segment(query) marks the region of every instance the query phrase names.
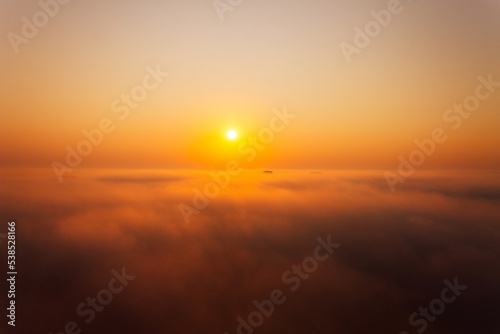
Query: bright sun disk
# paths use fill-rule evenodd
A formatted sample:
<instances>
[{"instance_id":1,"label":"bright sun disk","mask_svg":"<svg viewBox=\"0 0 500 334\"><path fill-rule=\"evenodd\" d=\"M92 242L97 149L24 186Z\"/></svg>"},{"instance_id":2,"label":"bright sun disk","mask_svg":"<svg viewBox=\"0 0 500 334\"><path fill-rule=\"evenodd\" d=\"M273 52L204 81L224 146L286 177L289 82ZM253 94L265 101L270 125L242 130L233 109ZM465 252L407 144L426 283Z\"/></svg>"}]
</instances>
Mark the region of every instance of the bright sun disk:
<instances>
[{"instance_id":1,"label":"bright sun disk","mask_svg":"<svg viewBox=\"0 0 500 334\"><path fill-rule=\"evenodd\" d=\"M233 140L237 138L237 132L234 130L229 130L226 135L228 139Z\"/></svg>"}]
</instances>

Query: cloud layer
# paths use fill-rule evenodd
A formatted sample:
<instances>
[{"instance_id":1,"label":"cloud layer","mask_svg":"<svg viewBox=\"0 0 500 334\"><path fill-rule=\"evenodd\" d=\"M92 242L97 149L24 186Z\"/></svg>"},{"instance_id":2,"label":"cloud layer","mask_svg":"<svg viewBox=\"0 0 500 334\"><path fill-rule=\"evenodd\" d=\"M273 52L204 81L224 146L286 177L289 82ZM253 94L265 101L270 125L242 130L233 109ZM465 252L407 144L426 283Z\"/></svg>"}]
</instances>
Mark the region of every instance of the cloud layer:
<instances>
[{"instance_id":1,"label":"cloud layer","mask_svg":"<svg viewBox=\"0 0 500 334\"><path fill-rule=\"evenodd\" d=\"M185 224L178 209L180 203L191 203L193 187L201 189L211 179L203 172L85 172L60 184L43 171L36 171L29 176L4 172L8 178L1 192L0 214L4 222L15 220L18 225L18 333L60 333L68 321L76 321L84 333L237 333L237 317L246 318L255 308L252 301L268 299L274 289L283 290L286 300L254 333L383 333L416 332L421 327L409 325L408 317L440 296L445 281L458 277L459 282L468 286L467 290L427 327L426 333L498 333L500 262L500 179L498 173L422 173L408 180L394 193L390 192L380 172L336 172L276 171L272 175L255 172L243 172L189 224ZM136 277L89 325L75 311L78 305L108 286L113 270L123 269ZM318 237L325 238L329 235L342 246L292 292L281 275L314 253Z\"/></svg>"}]
</instances>

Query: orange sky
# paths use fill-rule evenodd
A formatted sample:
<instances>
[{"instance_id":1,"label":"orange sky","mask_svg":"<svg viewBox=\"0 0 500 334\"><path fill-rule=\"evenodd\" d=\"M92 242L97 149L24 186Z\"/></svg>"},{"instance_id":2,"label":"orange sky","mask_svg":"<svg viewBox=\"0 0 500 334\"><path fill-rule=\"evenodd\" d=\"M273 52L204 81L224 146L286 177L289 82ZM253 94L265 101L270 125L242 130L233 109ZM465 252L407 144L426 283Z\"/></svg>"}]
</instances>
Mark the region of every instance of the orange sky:
<instances>
[{"instance_id":1,"label":"orange sky","mask_svg":"<svg viewBox=\"0 0 500 334\"><path fill-rule=\"evenodd\" d=\"M499 1L478 1L402 2L403 10L348 65L339 46L342 42L353 43L355 26L362 27L373 18L369 11L387 9L387 1L273 1L246 1L220 20L210 1L140 2L114 0L103 3L71 2L63 7L37 35L15 53L8 37L2 39L0 53L0 88L2 92L0 121L2 166L49 166L55 161L64 163L67 145L74 148L85 138L81 130L97 128L103 118L110 118L116 128L81 162L83 167L209 168L222 166L237 155L237 146L268 125L275 108L285 108L297 117L248 163L248 167L305 168L397 168L399 155L408 156L416 147L413 140L428 138L435 127L443 128L450 137L426 163L424 168L499 168L500 162L498 125L500 101L500 89L490 97L455 131L442 119L445 111L475 92L479 77L491 74L500 82ZM142 83L149 66L169 73L123 121L112 109L112 103ZM21 33L23 16L30 17L40 9L36 1L28 3L4 3L0 16L2 34ZM230 127L240 131L239 142L228 142L223 136Z\"/></svg>"}]
</instances>

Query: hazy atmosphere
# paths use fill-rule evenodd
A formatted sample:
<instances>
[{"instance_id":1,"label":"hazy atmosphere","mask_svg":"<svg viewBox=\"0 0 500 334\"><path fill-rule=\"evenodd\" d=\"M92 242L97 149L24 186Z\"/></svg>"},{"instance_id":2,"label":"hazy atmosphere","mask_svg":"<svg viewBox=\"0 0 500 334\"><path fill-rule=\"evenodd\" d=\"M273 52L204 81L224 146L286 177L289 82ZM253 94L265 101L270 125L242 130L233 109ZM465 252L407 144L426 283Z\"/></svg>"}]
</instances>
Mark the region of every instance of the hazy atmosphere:
<instances>
[{"instance_id":1,"label":"hazy atmosphere","mask_svg":"<svg viewBox=\"0 0 500 334\"><path fill-rule=\"evenodd\" d=\"M296 334L312 333L433 334L497 334L500 329L500 131L500 4L499 0L269 1L256 0L138 1L0 0L0 135L0 236L2 333L85 334L125 333Z\"/></svg>"}]
</instances>

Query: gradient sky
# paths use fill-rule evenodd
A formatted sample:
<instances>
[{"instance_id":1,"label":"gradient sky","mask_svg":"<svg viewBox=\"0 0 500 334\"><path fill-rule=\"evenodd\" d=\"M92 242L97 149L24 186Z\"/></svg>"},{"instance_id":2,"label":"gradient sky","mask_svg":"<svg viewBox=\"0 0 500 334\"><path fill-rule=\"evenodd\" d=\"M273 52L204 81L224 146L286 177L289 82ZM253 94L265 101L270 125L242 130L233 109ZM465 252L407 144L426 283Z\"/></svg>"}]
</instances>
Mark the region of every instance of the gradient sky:
<instances>
[{"instance_id":1,"label":"gradient sky","mask_svg":"<svg viewBox=\"0 0 500 334\"><path fill-rule=\"evenodd\" d=\"M352 43L355 26L363 26L372 19L369 11L386 8L387 1L284 1L246 0L221 22L209 0L185 1L71 1L15 55L6 35L10 32L20 33L23 15L29 17L39 9L36 1L2 0L0 18L2 39L0 51L0 119L2 166L49 166L54 161L64 162L66 145L74 147L83 137L80 131L96 127L103 117L117 119L110 107L112 101L141 82L147 66L159 66L171 75L125 120L116 122L116 129L84 162L83 167L127 167L202 168L215 166L227 160L227 142L219 138L230 126L239 129L242 137L253 134L267 125L273 109L285 106L298 117L251 165L287 168L396 168L398 155L406 156L415 148L413 140L428 137L435 127L450 128L441 120L444 111L474 92L478 76L492 74L500 81L500 3L495 0L469 1L459 0L401 2L405 9L348 65L339 47L340 42ZM500 91L484 103L457 131L449 132L449 139L426 163L425 168L498 168L500 164L498 124L500 101Z\"/></svg>"},{"instance_id":2,"label":"gradient sky","mask_svg":"<svg viewBox=\"0 0 500 334\"><path fill-rule=\"evenodd\" d=\"M470 287L427 329L426 334L497 334L500 327L499 311L500 207L500 87L455 129L442 118L446 111L476 92L480 76L500 82L500 0L401 0L403 10L348 64L339 45L353 42L356 27L373 20L370 11L386 9L388 1L350 0L245 0L221 21L210 0L136 0L70 1L16 54L7 34L21 33L23 16L31 18L40 8L38 1L0 0L0 156L0 239L7 221L16 221L16 255L19 262L18 325L16 333L59 333L68 321L77 320L84 333L236 333L237 318L253 311L253 300L264 300L274 288L283 288L289 300L253 334L288 333L416 333L407 318L439 296L445 279L458 281ZM282 273L312 254L319 238L330 236L343 246L292 294L282 279ZM75 312L77 305L106 288L112 270L124 268L137 278L87 325ZM74 149L85 139L82 130L95 129L108 117L115 128L59 183L51 168L53 162L66 163L66 147ZM435 128L442 128L448 137L415 173L391 184L383 170L393 170L417 148L414 140L428 139ZM296 116L293 120L252 160L239 151L283 109ZM142 84L149 67L170 73L126 118L119 98ZM234 158L248 171L227 179L221 190L207 171L222 168ZM240 138L232 142L224 136L229 129L237 129ZM188 220L182 204L196 207ZM0 254L6 254L7 243L1 241ZM0 298L0 308L6 309L5 298ZM196 204L204 197L209 197L201 207Z\"/></svg>"}]
</instances>

